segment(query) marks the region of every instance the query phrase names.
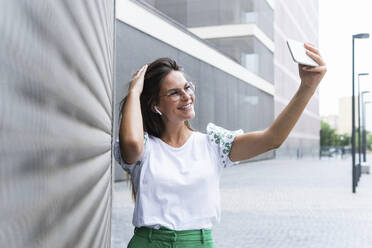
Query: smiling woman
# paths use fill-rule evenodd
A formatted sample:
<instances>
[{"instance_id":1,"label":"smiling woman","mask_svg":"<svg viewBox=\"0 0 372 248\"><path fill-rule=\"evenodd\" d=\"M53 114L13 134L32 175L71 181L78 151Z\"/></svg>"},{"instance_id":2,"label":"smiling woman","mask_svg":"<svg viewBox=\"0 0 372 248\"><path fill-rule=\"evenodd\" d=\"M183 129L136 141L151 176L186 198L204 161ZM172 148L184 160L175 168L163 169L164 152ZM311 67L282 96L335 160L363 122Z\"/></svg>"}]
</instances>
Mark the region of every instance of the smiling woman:
<instances>
[{"instance_id":1,"label":"smiling woman","mask_svg":"<svg viewBox=\"0 0 372 248\"><path fill-rule=\"evenodd\" d=\"M268 129L263 131L243 134L242 130L230 131L210 123L206 126L206 134L191 129L189 120L195 117L194 105L195 97L195 85L186 80L183 70L171 58L160 58L148 65L144 65L134 76L129 88L129 92L122 102L121 111L122 115L119 136L115 144L115 158L131 176L132 190L135 206L133 218L135 233L128 245L129 248L138 247L171 247L173 243L178 247L214 247L211 230L214 224L219 223L221 214L219 184L223 168L233 165L233 161L245 160L280 146L288 135L300 116L324 74L326 69L317 49L307 43L308 54L321 65L311 69L299 66L302 83L296 95Z\"/></svg>"}]
</instances>

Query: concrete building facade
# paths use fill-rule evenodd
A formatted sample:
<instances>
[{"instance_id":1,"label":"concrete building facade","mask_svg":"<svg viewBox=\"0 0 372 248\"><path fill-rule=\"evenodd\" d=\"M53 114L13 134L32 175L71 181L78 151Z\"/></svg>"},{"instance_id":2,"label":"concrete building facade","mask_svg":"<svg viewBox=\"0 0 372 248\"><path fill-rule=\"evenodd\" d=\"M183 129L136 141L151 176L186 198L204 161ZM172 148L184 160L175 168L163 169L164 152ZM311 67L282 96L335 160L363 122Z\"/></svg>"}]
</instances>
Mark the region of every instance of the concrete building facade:
<instances>
[{"instance_id":1,"label":"concrete building facade","mask_svg":"<svg viewBox=\"0 0 372 248\"><path fill-rule=\"evenodd\" d=\"M351 135L352 129L352 105L351 96L347 96L339 98L339 113L337 133L340 134L347 134ZM354 96L355 106L355 113L354 111L355 119L355 128L358 128L358 98Z\"/></svg>"}]
</instances>

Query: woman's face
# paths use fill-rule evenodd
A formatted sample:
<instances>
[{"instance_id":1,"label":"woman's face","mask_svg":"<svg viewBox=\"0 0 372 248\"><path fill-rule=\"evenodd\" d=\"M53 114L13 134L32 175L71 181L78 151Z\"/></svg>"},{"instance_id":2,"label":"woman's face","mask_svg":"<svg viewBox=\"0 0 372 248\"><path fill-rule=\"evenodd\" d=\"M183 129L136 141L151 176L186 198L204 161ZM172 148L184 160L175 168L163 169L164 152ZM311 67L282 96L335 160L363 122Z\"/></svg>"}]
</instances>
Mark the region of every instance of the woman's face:
<instances>
[{"instance_id":1,"label":"woman's face","mask_svg":"<svg viewBox=\"0 0 372 248\"><path fill-rule=\"evenodd\" d=\"M163 80L161 86L159 94L159 102L157 106L159 110L162 114L162 117L165 122L169 122L176 123L191 119L195 117L194 104L194 100L195 96L193 92L193 85L185 79L184 74L180 71L171 71Z\"/></svg>"}]
</instances>

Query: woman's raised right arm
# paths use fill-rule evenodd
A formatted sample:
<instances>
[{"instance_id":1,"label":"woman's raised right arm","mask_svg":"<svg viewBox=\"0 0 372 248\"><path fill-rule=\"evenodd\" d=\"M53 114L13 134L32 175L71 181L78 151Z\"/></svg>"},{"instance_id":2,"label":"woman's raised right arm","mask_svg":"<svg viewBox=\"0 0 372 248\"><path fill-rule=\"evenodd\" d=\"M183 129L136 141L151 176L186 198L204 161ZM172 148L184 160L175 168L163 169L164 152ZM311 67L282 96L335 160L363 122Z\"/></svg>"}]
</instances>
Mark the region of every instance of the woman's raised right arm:
<instances>
[{"instance_id":1,"label":"woman's raised right arm","mask_svg":"<svg viewBox=\"0 0 372 248\"><path fill-rule=\"evenodd\" d=\"M146 74L147 65L144 65L137 73L130 84L129 92L127 96L127 99L122 111L122 118L119 131L119 139L120 149L122 157L127 164L131 164L136 162L141 159L144 149L144 137L142 117L141 111L140 100L140 96L143 90L144 78L145 72Z\"/></svg>"}]
</instances>

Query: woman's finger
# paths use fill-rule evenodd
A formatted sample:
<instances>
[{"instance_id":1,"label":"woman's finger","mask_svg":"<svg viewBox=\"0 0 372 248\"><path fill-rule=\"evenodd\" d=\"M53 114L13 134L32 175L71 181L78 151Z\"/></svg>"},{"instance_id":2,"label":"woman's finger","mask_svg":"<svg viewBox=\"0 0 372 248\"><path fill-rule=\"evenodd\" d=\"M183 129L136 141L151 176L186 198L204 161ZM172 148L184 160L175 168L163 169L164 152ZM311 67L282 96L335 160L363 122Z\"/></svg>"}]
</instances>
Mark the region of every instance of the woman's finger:
<instances>
[{"instance_id":1,"label":"woman's finger","mask_svg":"<svg viewBox=\"0 0 372 248\"><path fill-rule=\"evenodd\" d=\"M316 48L316 47L305 43L305 48L310 51L311 51L316 54L320 56L321 56L318 48Z\"/></svg>"},{"instance_id":2,"label":"woman's finger","mask_svg":"<svg viewBox=\"0 0 372 248\"><path fill-rule=\"evenodd\" d=\"M138 74L137 77L142 78L144 78L145 72L146 74L147 65L146 65L142 68L141 69Z\"/></svg>"},{"instance_id":3,"label":"woman's finger","mask_svg":"<svg viewBox=\"0 0 372 248\"><path fill-rule=\"evenodd\" d=\"M306 53L308 55L316 62L321 66L325 65L325 63L323 61L321 56L309 50L307 50Z\"/></svg>"},{"instance_id":4,"label":"woman's finger","mask_svg":"<svg viewBox=\"0 0 372 248\"><path fill-rule=\"evenodd\" d=\"M322 66L312 67L305 66L303 67L302 68L302 69L308 72L322 72L326 70L326 66Z\"/></svg>"},{"instance_id":5,"label":"woman's finger","mask_svg":"<svg viewBox=\"0 0 372 248\"><path fill-rule=\"evenodd\" d=\"M144 75L147 69L148 65L146 63L141 69L141 74L143 74Z\"/></svg>"},{"instance_id":6,"label":"woman's finger","mask_svg":"<svg viewBox=\"0 0 372 248\"><path fill-rule=\"evenodd\" d=\"M138 70L134 73L132 77L134 78L139 76L139 74L141 70L140 68L139 70Z\"/></svg>"},{"instance_id":7,"label":"woman's finger","mask_svg":"<svg viewBox=\"0 0 372 248\"><path fill-rule=\"evenodd\" d=\"M304 44L309 46L313 46L312 47L316 48L315 44L310 42L305 42Z\"/></svg>"},{"instance_id":8,"label":"woman's finger","mask_svg":"<svg viewBox=\"0 0 372 248\"><path fill-rule=\"evenodd\" d=\"M305 43L305 47L306 49L311 51L316 54L320 56L320 52L319 51L316 47L309 43Z\"/></svg>"},{"instance_id":9,"label":"woman's finger","mask_svg":"<svg viewBox=\"0 0 372 248\"><path fill-rule=\"evenodd\" d=\"M138 71L137 74L139 74L144 70L145 66L146 65L142 66Z\"/></svg>"},{"instance_id":10,"label":"woman's finger","mask_svg":"<svg viewBox=\"0 0 372 248\"><path fill-rule=\"evenodd\" d=\"M136 77L138 77L141 73L145 67L146 66L148 65L146 64L147 65L143 65L138 71L137 69L136 74L135 72L133 78Z\"/></svg>"}]
</instances>

